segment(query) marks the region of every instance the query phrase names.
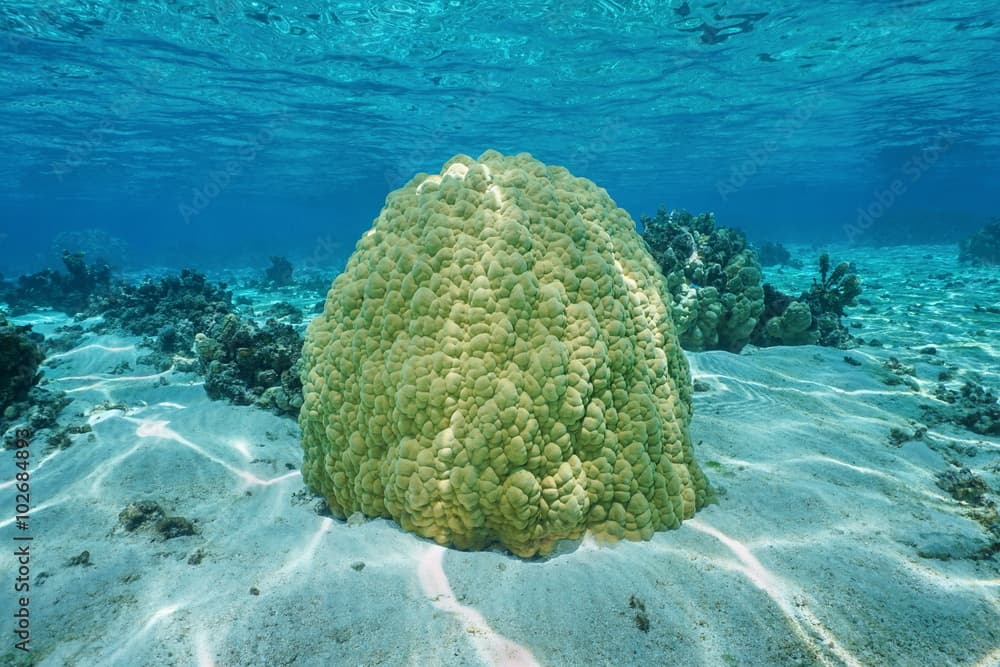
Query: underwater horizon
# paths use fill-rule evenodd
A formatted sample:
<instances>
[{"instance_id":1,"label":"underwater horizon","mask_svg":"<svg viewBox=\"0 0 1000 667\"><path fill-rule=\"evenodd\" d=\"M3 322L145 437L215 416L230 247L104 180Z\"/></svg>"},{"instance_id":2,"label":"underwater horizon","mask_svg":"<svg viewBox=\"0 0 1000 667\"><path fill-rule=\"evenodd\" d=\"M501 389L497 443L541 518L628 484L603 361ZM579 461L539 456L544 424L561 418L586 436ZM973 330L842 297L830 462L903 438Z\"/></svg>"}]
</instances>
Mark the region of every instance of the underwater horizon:
<instances>
[{"instance_id":1,"label":"underwater horizon","mask_svg":"<svg viewBox=\"0 0 1000 667\"><path fill-rule=\"evenodd\" d=\"M943 231L970 233L997 214L992 189L997 168L1000 92L995 82L996 11L977 2L781 4L765 10L748 3L633 2L515 3L501 11L479 2L273 3L208 0L200 2L1 2L4 99L0 204L4 213L4 274L43 267L36 248L62 230L101 227L132 244L137 263L163 261L182 252L187 262L211 264L219 252L304 254L323 235L354 239L371 224L387 194L421 171L431 172L455 153L526 152L598 183L636 219L663 207L715 212L722 223L745 229L753 241L843 242L867 235L844 232L867 209L877 214L867 228L948 218L937 240L954 241ZM276 219L295 219L297 234L273 238Z\"/></svg>"},{"instance_id":2,"label":"underwater horizon","mask_svg":"<svg viewBox=\"0 0 1000 667\"><path fill-rule=\"evenodd\" d=\"M403 667L548 667L668 665L719 667L1000 667L1000 7L964 0L789 2L607 0L489 4L480 0L107 0L0 0L0 580L0 667Z\"/></svg>"}]
</instances>

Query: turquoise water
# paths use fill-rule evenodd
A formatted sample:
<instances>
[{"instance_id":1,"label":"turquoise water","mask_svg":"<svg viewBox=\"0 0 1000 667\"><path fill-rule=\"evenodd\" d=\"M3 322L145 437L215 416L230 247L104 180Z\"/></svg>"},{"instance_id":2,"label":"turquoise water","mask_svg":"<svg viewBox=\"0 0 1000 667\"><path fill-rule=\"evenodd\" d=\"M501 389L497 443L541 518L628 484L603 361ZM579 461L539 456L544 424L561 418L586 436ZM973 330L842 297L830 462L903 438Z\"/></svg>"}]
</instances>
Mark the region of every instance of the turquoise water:
<instances>
[{"instance_id":1,"label":"turquoise water","mask_svg":"<svg viewBox=\"0 0 1000 667\"><path fill-rule=\"evenodd\" d=\"M571 0L567 2L256 0L0 0L0 616L0 667L484 666L987 667L1000 665L1000 277L996 264L961 262L958 242L983 229L978 252L1000 252L996 183L1000 165L1000 7L962 0L792 2ZM540 515L584 516L566 442L586 442L589 472L615 471L611 525L621 520L631 539L608 544L595 509L584 535L542 532L538 553L452 540L345 506L342 518L302 475L329 467L330 486L378 495L366 448L391 451L381 471L413 480L390 487L420 511L451 512L437 497L503 508L521 521L529 497ZM634 494L658 450L657 492L682 486L662 442L689 437L715 496L679 526L636 541L651 502ZM443 164L457 153L479 154L524 152L599 184L636 222L664 207L638 241L620 212L577 182L571 220L522 172ZM423 172L419 190L392 201L447 206L483 229L448 238L430 215L395 214L347 261L392 192ZM617 367L608 404L578 389L593 360L595 386ZM618 339L582 346L585 312ZM529 238L506 215L527 202L537 212ZM487 425L467 438L490 446L467 454L463 411ZM784 263L756 265L768 241L792 251ZM306 331L310 323L363 312L372 319ZM516 314L524 281L538 303ZM310 424L310 405L342 417ZM329 448L322 465L303 441ZM514 246L551 254L528 262ZM440 376L452 354L464 364ZM494 317L486 353L485 312ZM448 420L430 424L441 404Z\"/></svg>"},{"instance_id":2,"label":"turquoise water","mask_svg":"<svg viewBox=\"0 0 1000 667\"><path fill-rule=\"evenodd\" d=\"M301 236L282 240L289 250L302 250L335 227L353 239L369 225L387 192L459 152L525 152L598 182L635 217L663 205L715 211L724 224L737 224L758 237L844 240L846 227L875 202L897 217L924 210L989 216L994 203L986 193L997 168L1000 97L996 68L999 11L981 1L778 3L765 7L741 2L514 2L500 7L484 2L251 2L242 0L107 2L0 2L0 83L4 91L0 130L0 200L10 214L4 222L11 250L24 250L37 235L99 218L144 249L152 237L165 246L195 225L208 256L238 245L262 253L277 218L294 215ZM143 236L134 233L137 218L146 222Z\"/></svg>"}]
</instances>

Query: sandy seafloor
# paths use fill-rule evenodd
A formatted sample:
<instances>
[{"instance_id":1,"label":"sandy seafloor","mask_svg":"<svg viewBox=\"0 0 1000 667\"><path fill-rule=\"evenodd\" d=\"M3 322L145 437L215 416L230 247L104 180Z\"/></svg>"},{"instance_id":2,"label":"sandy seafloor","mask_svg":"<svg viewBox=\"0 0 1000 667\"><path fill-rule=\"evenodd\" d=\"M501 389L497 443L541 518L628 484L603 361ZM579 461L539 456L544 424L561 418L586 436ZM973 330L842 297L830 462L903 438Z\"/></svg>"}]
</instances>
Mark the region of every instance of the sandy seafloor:
<instances>
[{"instance_id":1,"label":"sandy seafloor","mask_svg":"<svg viewBox=\"0 0 1000 667\"><path fill-rule=\"evenodd\" d=\"M698 456L721 498L677 530L657 534L650 542L597 546L587 539L546 560L526 561L498 551L469 553L438 547L380 519L353 526L318 515L298 473L301 458L295 421L207 399L197 375L171 371L160 374L136 364L138 338L88 335L79 347L47 359L45 386L67 392L74 402L61 413L60 425L88 423L93 432L75 436L71 447L46 452L42 434L32 446L32 643L34 660L45 666L244 665L746 665L957 665L981 667L1000 664L1000 555L976 557L990 541L971 511L936 485L935 474L963 464L1000 491L1000 442L948 424L931 424L924 438L893 444L890 430L915 431L942 368L953 368L952 387L971 377L996 390L1000 384L1000 316L974 307L1000 305L1000 271L959 267L953 247L831 250L835 259L852 258L865 282L865 300L846 321L863 325L855 333L883 344L847 351L808 347L689 354L694 377L701 381L692 426ZM117 523L128 503L149 499L196 524L198 534L161 541L142 529L128 534ZM13 491L6 471L0 493L0 573L13 572ZM6 581L0 601L4 643L0 656L11 662L13 596ZM765 270L778 287L806 286L813 270ZM887 385L889 356L916 367L915 382ZM46 333L68 320L55 313L16 318ZM124 360L134 369L123 376L109 372ZM86 549L90 565L67 564ZM799 247L796 255L811 260L817 251ZM3 452L3 466L12 471L11 452ZM919 353L926 344L936 346L937 355Z\"/></svg>"}]
</instances>

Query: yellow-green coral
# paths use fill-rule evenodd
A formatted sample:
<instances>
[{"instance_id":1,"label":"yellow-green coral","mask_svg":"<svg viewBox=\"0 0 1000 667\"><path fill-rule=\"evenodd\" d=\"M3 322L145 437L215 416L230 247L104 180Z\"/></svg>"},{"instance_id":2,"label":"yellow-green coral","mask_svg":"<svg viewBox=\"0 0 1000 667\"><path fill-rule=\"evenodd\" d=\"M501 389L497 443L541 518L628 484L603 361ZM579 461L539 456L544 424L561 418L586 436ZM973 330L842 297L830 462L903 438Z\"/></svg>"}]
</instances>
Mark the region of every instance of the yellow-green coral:
<instances>
[{"instance_id":1,"label":"yellow-green coral","mask_svg":"<svg viewBox=\"0 0 1000 667\"><path fill-rule=\"evenodd\" d=\"M776 316L767 321L764 331L766 340L772 344L797 345L815 344L817 340L817 333L810 330L813 320L811 310L807 304L797 301L791 301L780 316Z\"/></svg>"},{"instance_id":2,"label":"yellow-green coral","mask_svg":"<svg viewBox=\"0 0 1000 667\"><path fill-rule=\"evenodd\" d=\"M559 539L580 537L588 528L602 538L648 539L654 531L675 527L706 502L711 491L695 461L687 429L691 408L690 375L672 327L663 279L627 214L597 185L524 154L509 157L490 150L476 159L458 154L436 175L420 174L387 198L384 208L330 289L323 314L310 323L304 347L304 402L300 417L304 453L303 478L341 518L358 510L371 517L393 517L407 530L458 548L477 549L500 543L522 557L548 553Z\"/></svg>"}]
</instances>

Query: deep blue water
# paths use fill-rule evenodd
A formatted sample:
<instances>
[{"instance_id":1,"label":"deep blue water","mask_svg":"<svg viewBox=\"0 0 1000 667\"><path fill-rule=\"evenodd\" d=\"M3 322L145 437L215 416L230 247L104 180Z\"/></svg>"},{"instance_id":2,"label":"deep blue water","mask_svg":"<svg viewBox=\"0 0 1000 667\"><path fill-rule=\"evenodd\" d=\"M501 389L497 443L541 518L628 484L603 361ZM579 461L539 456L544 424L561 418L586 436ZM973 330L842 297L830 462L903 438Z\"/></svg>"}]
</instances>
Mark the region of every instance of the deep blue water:
<instances>
[{"instance_id":1,"label":"deep blue water","mask_svg":"<svg viewBox=\"0 0 1000 667\"><path fill-rule=\"evenodd\" d=\"M52 264L52 239L63 230L101 229L128 242L132 266L158 262L209 265L257 261L268 254L309 255L322 242L350 246L375 217L386 194L418 171L435 171L454 153L527 152L601 184L635 219L662 206L715 211L720 224L740 226L755 240L846 241L863 210L875 213L863 233L890 219L940 219L942 233L974 228L999 211L995 191L1000 155L1000 11L994 3L953 0L894 2L667 2L610 0L494 3L460 0L366 2L211 0L174 1L0 0L0 273Z\"/></svg>"}]
</instances>

